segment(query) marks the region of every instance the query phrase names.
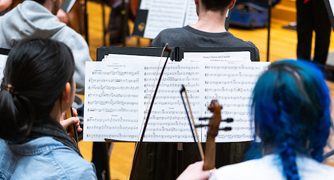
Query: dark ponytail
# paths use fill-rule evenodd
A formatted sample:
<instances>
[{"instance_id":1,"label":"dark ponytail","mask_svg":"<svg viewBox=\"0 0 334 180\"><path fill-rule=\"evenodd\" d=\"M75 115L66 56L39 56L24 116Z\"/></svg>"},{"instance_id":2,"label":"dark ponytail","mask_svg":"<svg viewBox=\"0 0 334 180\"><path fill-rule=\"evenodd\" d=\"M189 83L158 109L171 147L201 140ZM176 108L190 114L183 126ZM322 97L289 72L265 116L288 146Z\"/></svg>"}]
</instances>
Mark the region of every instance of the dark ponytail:
<instances>
[{"instance_id":1,"label":"dark ponytail","mask_svg":"<svg viewBox=\"0 0 334 180\"><path fill-rule=\"evenodd\" d=\"M0 138L8 140L19 137L25 137L29 135L31 128L34 124L40 124L49 119L49 115L57 99L61 98L64 87L67 82L71 82L74 71L74 62L72 54L69 48L63 43L48 39L34 38L24 40L16 45L11 51L8 57L4 71L4 77L1 83L0 100Z\"/></svg>"}]
</instances>

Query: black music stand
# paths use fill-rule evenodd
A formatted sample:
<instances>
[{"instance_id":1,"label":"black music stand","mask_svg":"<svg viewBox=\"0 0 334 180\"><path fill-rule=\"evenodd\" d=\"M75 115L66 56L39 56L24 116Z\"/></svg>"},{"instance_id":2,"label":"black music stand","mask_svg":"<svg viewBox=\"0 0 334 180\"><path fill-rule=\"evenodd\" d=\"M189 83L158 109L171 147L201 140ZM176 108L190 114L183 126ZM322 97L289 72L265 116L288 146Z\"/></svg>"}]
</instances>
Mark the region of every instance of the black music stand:
<instances>
[{"instance_id":1,"label":"black music stand","mask_svg":"<svg viewBox=\"0 0 334 180\"><path fill-rule=\"evenodd\" d=\"M159 56L164 48L142 47L99 47L97 50L97 61L101 61L104 57L105 55L112 54L130 55L149 56ZM171 59L174 60L179 61L183 59L184 55L184 53L189 52L232 52L249 51L251 56L250 58L254 61L259 61L255 59L255 52L256 54L255 48L251 47L244 47L222 48L189 48L175 47L177 48L172 48L172 55ZM182 162L183 156L182 152L181 150L178 154L179 159L176 160L179 165L183 166L183 160ZM105 147L105 143L100 143L104 146L103 151L108 151ZM109 139L105 141L112 142L116 142L113 140L109 140ZM104 157L104 159L109 159L109 157ZM165 52L164 56L167 56L167 53ZM184 167L179 167L180 170ZM105 154L107 153L102 153Z\"/></svg>"}]
</instances>

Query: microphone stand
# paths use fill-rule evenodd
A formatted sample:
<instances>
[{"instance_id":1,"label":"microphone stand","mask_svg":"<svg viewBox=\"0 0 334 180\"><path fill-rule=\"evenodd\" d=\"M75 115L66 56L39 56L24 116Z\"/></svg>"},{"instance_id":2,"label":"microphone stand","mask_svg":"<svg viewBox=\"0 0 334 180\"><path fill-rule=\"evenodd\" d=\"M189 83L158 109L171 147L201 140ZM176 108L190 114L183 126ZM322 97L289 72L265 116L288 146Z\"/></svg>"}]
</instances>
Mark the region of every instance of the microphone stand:
<instances>
[{"instance_id":1,"label":"microphone stand","mask_svg":"<svg viewBox=\"0 0 334 180\"><path fill-rule=\"evenodd\" d=\"M268 30L267 45L267 61L268 63L270 59L269 55L270 57L270 41L271 25L271 12L272 4L272 0L268 0L268 27L267 25Z\"/></svg>"},{"instance_id":2,"label":"microphone stand","mask_svg":"<svg viewBox=\"0 0 334 180\"><path fill-rule=\"evenodd\" d=\"M122 19L121 17L121 41L123 45L123 47L126 47L126 43L127 27L127 8L125 2L125 0L122 0L122 4L121 15Z\"/></svg>"},{"instance_id":3,"label":"microphone stand","mask_svg":"<svg viewBox=\"0 0 334 180\"><path fill-rule=\"evenodd\" d=\"M89 40L88 25L88 20L87 5L87 0L84 0L84 14L85 28L85 39L88 46L89 46Z\"/></svg>"}]
</instances>

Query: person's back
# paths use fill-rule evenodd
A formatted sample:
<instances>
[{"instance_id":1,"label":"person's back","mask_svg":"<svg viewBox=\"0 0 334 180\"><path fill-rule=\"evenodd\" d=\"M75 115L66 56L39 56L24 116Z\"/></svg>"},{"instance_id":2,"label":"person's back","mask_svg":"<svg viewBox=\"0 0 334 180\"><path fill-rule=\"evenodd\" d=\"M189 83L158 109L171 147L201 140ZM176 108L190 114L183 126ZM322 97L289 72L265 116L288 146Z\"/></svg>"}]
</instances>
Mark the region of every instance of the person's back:
<instances>
[{"instance_id":1,"label":"person's back","mask_svg":"<svg viewBox=\"0 0 334 180\"><path fill-rule=\"evenodd\" d=\"M199 19L197 23L191 26L186 26L182 28L175 28L167 29L162 31L156 36L152 42L151 47L164 47L167 42L170 47L254 47L256 55L255 53L256 60L260 60L259 56L259 52L256 46L251 42L244 41L236 37L225 29L225 25L226 17L227 10L233 8L236 0L195 0L195 2Z\"/></svg>"},{"instance_id":2,"label":"person's back","mask_svg":"<svg viewBox=\"0 0 334 180\"><path fill-rule=\"evenodd\" d=\"M1 83L0 97L0 177L7 179L96 179L94 166L85 160L84 160L76 143L70 138L65 130L69 124L64 124L64 122L75 123L78 129L79 123L79 118L68 118L75 121L70 121L64 120L63 112L71 107L74 100L75 92L75 81L73 77L75 65L71 51L65 44L48 39L34 38L24 40L18 43L9 53L4 71L4 76Z\"/></svg>"},{"instance_id":3,"label":"person's back","mask_svg":"<svg viewBox=\"0 0 334 180\"><path fill-rule=\"evenodd\" d=\"M77 85L77 89L76 93L83 94L84 90L85 64L86 61L91 61L89 54L89 50L87 44L80 34L76 33L75 31L59 21L57 17L49 10L44 6L36 1L30 0L26 0L0 18L0 48L5 48L10 49L16 45L20 41L26 38L33 37L48 38L62 42L69 46L73 54L76 64L76 68L74 76ZM45 0L45 4L46 3L51 0ZM58 11L56 6L55 8L55 12Z\"/></svg>"},{"instance_id":4,"label":"person's back","mask_svg":"<svg viewBox=\"0 0 334 180\"><path fill-rule=\"evenodd\" d=\"M245 179L268 180L287 180L282 171L281 158L276 154L274 155L267 155L260 159L251 160L233 165L226 166L218 170L210 178L210 180L240 180ZM297 161L296 161L300 178L300 180L314 180L318 179L325 180L332 180L334 176L334 168L320 163L310 158L303 156L297 156Z\"/></svg>"},{"instance_id":5,"label":"person's back","mask_svg":"<svg viewBox=\"0 0 334 180\"><path fill-rule=\"evenodd\" d=\"M164 30L152 41L151 46L154 47L164 47L167 42L170 47L251 47L255 49L255 59L259 61L259 52L257 48L253 43L248 41L244 41L236 37L229 32L213 33L201 31L194 28L190 26L186 26L182 28L173 28Z\"/></svg>"},{"instance_id":6,"label":"person's back","mask_svg":"<svg viewBox=\"0 0 334 180\"><path fill-rule=\"evenodd\" d=\"M324 160L323 153L327 143L332 125L332 121L330 113L330 103L329 90L325 82L322 72L313 64L302 61L284 61L273 63L259 78L253 91L252 98L252 115L255 126L254 138L256 134L262 140L260 145L254 143L248 154L249 158L259 158L234 165L222 167L216 171L210 179L213 180L222 179L226 180L233 179L253 179L294 180L333 179L334 175L334 168L328 166L320 163Z\"/></svg>"},{"instance_id":7,"label":"person's back","mask_svg":"<svg viewBox=\"0 0 334 180\"><path fill-rule=\"evenodd\" d=\"M331 113L331 103L329 90L322 73L314 64L304 61L287 60L285 61L278 61L270 65L268 69L258 79L252 92L251 109L251 123L254 123L254 129L253 134L257 141L253 143L251 148L247 154L248 161L232 165L225 166L213 171L203 170L203 163L197 162L188 166L188 168L179 176L178 180L194 179L211 180L242 180L246 179L257 180L331 180L334 176L334 168L322 163L326 157L324 154L324 147L328 144L330 133L333 128Z\"/></svg>"},{"instance_id":8,"label":"person's back","mask_svg":"<svg viewBox=\"0 0 334 180\"><path fill-rule=\"evenodd\" d=\"M0 153L4 155L0 160L0 177L5 176L2 178L16 180L23 179L95 179L95 176L93 164L89 163L77 154L75 151L50 137L43 137L25 143L19 144L9 141L0 140Z\"/></svg>"}]
</instances>

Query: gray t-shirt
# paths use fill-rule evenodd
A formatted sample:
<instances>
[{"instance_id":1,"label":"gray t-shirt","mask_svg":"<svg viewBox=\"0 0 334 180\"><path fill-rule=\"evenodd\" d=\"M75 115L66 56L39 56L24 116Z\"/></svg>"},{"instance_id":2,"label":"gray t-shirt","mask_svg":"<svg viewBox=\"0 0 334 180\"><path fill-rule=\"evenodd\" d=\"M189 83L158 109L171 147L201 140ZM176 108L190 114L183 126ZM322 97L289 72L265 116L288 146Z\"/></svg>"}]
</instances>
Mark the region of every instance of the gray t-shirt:
<instances>
[{"instance_id":1,"label":"gray t-shirt","mask_svg":"<svg viewBox=\"0 0 334 180\"><path fill-rule=\"evenodd\" d=\"M151 47L164 47L167 42L170 47L254 47L256 52L255 56L255 60L260 60L259 55L259 51L255 45L251 42L247 41L243 41L242 39L237 38L229 32L217 33L211 33L200 31L189 26L186 26L182 28L177 28L167 29L160 32L157 36L152 42Z\"/></svg>"}]
</instances>

